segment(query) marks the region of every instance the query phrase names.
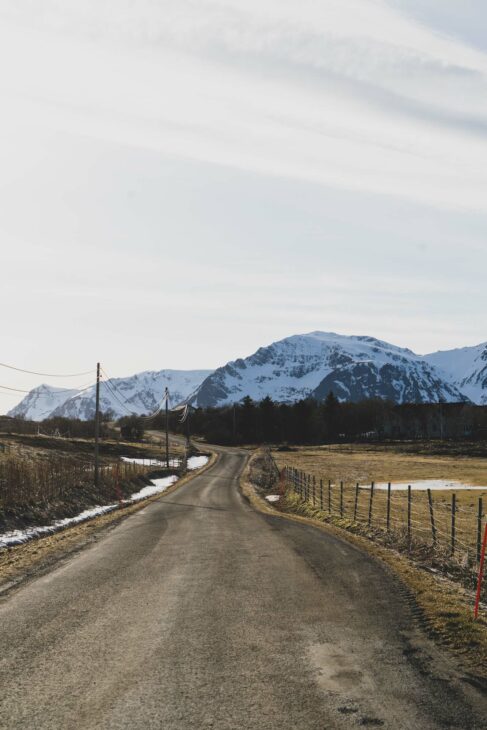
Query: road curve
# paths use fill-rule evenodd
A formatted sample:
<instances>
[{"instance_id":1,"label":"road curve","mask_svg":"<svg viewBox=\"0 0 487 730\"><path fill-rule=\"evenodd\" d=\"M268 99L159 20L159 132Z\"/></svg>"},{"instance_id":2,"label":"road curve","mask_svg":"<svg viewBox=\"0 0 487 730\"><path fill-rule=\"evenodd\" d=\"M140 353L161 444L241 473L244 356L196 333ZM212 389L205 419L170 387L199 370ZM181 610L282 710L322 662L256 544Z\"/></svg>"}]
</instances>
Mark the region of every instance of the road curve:
<instances>
[{"instance_id":1,"label":"road curve","mask_svg":"<svg viewBox=\"0 0 487 730\"><path fill-rule=\"evenodd\" d=\"M238 492L238 477L247 458L241 452L228 450L211 469L130 517L91 546L0 601L0 728L17 729L110 728L184 730L207 728L227 729L318 730L363 727L423 729L485 727L486 701L429 642L418 627L406 595L387 570L349 544L306 525L256 513Z\"/></svg>"}]
</instances>

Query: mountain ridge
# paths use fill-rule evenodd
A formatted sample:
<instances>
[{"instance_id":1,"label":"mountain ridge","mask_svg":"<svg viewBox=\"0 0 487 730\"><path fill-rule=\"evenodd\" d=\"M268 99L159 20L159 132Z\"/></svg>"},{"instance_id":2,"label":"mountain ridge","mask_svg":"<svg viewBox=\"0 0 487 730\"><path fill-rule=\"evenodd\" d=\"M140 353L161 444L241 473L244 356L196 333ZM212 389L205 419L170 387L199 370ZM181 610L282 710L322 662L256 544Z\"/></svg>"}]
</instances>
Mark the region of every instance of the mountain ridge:
<instances>
[{"instance_id":1,"label":"mountain ridge","mask_svg":"<svg viewBox=\"0 0 487 730\"><path fill-rule=\"evenodd\" d=\"M366 335L340 335L336 333L315 331L302 335L293 335L260 348L250 356L232 361L214 371L201 385L192 400L193 404L204 407L227 405L247 395L258 401L267 395L278 401L288 402L307 397L323 398L332 389L340 400L360 400L373 397L389 398L399 403L406 402L464 401L469 399L448 379L444 378L434 365L412 351Z\"/></svg>"},{"instance_id":2,"label":"mountain ridge","mask_svg":"<svg viewBox=\"0 0 487 730\"><path fill-rule=\"evenodd\" d=\"M138 415L149 414L157 410L162 401L166 387L169 388L172 406L185 401L192 395L202 381L211 371L207 370L176 370L167 369L158 371L146 371L122 378L114 378L100 381L100 408L102 412L111 412L116 419L134 413ZM82 390L66 390L66 398L62 398L62 390L44 384L32 390L19 404L9 411L7 415L39 420L49 417L65 417L86 420L93 419L95 412L95 385ZM47 409L42 401L48 399L54 404L46 416Z\"/></svg>"},{"instance_id":3,"label":"mountain ridge","mask_svg":"<svg viewBox=\"0 0 487 730\"><path fill-rule=\"evenodd\" d=\"M230 361L216 370L173 370L147 371L101 383L101 410L112 412L116 418L133 412L139 415L153 412L161 403L165 387L169 387L172 405L187 401L198 407L227 405L239 401L247 395L258 401L269 395L275 401L290 402L309 397L324 399L331 389L341 401L355 401L373 397L386 398L398 403L417 402L446 402L467 401L487 405L487 343L420 355L407 348L401 347L368 335L344 335L316 330L305 334L292 335L259 348L253 354ZM84 419L93 418L95 407L94 386L82 391L65 390L42 385L34 389L7 414L38 420L52 415Z\"/></svg>"}]
</instances>

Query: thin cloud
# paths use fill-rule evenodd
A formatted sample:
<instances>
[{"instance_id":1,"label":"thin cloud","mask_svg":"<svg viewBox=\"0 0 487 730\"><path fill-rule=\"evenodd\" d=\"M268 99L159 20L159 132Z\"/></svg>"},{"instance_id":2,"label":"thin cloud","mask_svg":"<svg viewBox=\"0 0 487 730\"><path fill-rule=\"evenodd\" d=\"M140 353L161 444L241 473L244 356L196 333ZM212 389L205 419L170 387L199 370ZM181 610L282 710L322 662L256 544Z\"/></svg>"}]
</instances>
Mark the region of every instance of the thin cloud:
<instances>
[{"instance_id":1,"label":"thin cloud","mask_svg":"<svg viewBox=\"0 0 487 730\"><path fill-rule=\"evenodd\" d=\"M440 206L483 208L487 178L487 145L486 56L473 48L436 35L379 2L306 2L298 14L294 3L224 2L142 4L124 7L113 30L105 25L111 3L68 4L61 13L56 2L50 7L67 20L63 33L10 27L1 40L3 66L13 70L3 90L11 95L10 112L25 118L33 114L48 125L129 145L150 147L172 154L269 174L313 181L337 187L396 195ZM320 84L301 83L310 69L321 75ZM149 20L156 26L148 50L140 46L147 37ZM48 11L35 22L51 26ZM462 113L458 112L458 95L463 92ZM245 56L253 62L246 68Z\"/></svg>"}]
</instances>

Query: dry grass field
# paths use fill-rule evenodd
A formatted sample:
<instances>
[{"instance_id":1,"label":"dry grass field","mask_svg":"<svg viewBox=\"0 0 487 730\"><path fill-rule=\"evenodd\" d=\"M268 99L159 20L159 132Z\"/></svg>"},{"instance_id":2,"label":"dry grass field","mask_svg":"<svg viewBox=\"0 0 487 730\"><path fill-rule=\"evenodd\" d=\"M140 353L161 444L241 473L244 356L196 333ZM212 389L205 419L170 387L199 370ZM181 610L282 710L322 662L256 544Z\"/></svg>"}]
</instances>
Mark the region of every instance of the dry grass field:
<instances>
[{"instance_id":1,"label":"dry grass field","mask_svg":"<svg viewBox=\"0 0 487 730\"><path fill-rule=\"evenodd\" d=\"M479 497L482 499L483 521L487 510L487 459L476 456L425 454L407 453L399 447L375 445L332 445L312 448L298 448L291 451L274 451L273 455L279 467L288 466L299 470L310 476L310 481L305 483L305 495L314 507L323 509L327 513L383 530L387 529L388 496L386 490L374 489L371 507L371 483L411 483L424 480L438 480L457 481L474 486L485 486L486 490L435 490L431 491L434 527L434 534L427 491L412 490L410 510L410 532L408 536L408 490L392 490L389 506L389 529L401 538L417 544L431 545L435 543L437 550L449 554L452 549L452 495L455 494L454 537L454 550L456 559L465 564L474 564L477 558Z\"/></svg>"},{"instance_id":2,"label":"dry grass field","mask_svg":"<svg viewBox=\"0 0 487 730\"><path fill-rule=\"evenodd\" d=\"M92 439L49 437L51 436L4 434L0 439L0 532L48 522L61 517L71 517L89 507L113 502L127 497L143 485L148 473L160 468L157 462L164 462L165 444L158 433L156 440L145 443L132 443L106 439L100 440L100 477L98 487L94 482L94 443ZM183 456L184 446L170 442L170 459ZM136 459L137 463L120 462L121 455Z\"/></svg>"},{"instance_id":3,"label":"dry grass field","mask_svg":"<svg viewBox=\"0 0 487 730\"><path fill-rule=\"evenodd\" d=\"M279 466L294 466L318 477L355 484L355 483L368 484L372 481L379 482L403 482L427 479L438 479L457 480L476 486L487 486L487 458L456 455L452 456L434 454L430 455L409 453L402 450L400 446L378 445L345 444L315 447L299 447L289 452L274 451L273 455Z\"/></svg>"}]
</instances>

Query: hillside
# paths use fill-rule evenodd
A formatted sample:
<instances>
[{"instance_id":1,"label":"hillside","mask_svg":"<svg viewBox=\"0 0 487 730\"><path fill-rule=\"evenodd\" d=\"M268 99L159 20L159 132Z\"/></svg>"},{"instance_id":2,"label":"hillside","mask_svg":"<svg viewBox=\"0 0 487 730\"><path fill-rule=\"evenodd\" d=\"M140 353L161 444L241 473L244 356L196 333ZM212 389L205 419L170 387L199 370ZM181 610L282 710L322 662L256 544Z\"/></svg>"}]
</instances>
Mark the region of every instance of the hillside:
<instances>
[{"instance_id":1,"label":"hillside","mask_svg":"<svg viewBox=\"0 0 487 730\"><path fill-rule=\"evenodd\" d=\"M422 357L405 348L401 348L368 336L344 336L333 333L314 332L304 335L295 335L261 348L249 357L233 361L215 371L202 383L192 401L195 405L207 407L223 405L241 400L246 394L258 401L267 396L277 401L290 402L307 397L324 398L331 389L339 399L356 401L373 397L388 398L398 403L411 402L451 402L467 400L463 393L433 366Z\"/></svg>"},{"instance_id":2,"label":"hillside","mask_svg":"<svg viewBox=\"0 0 487 730\"><path fill-rule=\"evenodd\" d=\"M100 407L103 413L111 412L115 418L134 413L138 415L152 413L161 403L166 387L170 390L170 404L174 405L188 399L211 371L205 370L182 371L178 370L145 371L125 378L114 378L100 383ZM42 385L30 392L8 415L14 416L18 415L31 420L41 420L48 417L59 416L87 420L94 417L95 409L95 385L83 391L53 389L46 385Z\"/></svg>"},{"instance_id":3,"label":"hillside","mask_svg":"<svg viewBox=\"0 0 487 730\"><path fill-rule=\"evenodd\" d=\"M487 405L487 342L476 346L460 348L447 351L441 351L424 356L425 360L440 370L443 377L460 390L473 402L483 405Z\"/></svg>"}]
</instances>

